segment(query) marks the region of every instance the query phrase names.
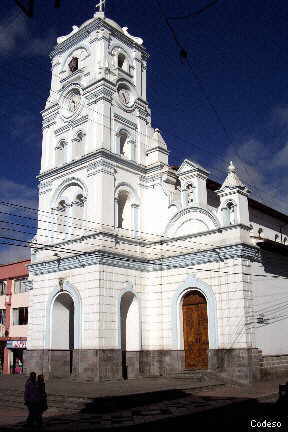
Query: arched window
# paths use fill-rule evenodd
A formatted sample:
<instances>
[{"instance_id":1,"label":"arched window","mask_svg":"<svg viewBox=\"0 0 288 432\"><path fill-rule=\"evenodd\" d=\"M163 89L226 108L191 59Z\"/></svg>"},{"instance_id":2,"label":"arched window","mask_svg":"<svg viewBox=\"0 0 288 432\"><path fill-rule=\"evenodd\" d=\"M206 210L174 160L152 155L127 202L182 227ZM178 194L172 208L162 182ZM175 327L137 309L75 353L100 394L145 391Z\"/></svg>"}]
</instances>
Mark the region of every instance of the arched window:
<instances>
[{"instance_id":1,"label":"arched window","mask_svg":"<svg viewBox=\"0 0 288 432\"><path fill-rule=\"evenodd\" d=\"M224 226L237 224L236 223L236 207L234 203L230 201L226 204L226 206L222 208L222 216L223 224Z\"/></svg>"},{"instance_id":2,"label":"arched window","mask_svg":"<svg viewBox=\"0 0 288 432\"><path fill-rule=\"evenodd\" d=\"M129 195L129 191L123 190L119 192L118 197L118 228L131 228L131 200Z\"/></svg>"},{"instance_id":3,"label":"arched window","mask_svg":"<svg viewBox=\"0 0 288 432\"><path fill-rule=\"evenodd\" d=\"M186 186L187 202L188 205L193 203L194 201L194 187L192 183L191 183Z\"/></svg>"},{"instance_id":4,"label":"arched window","mask_svg":"<svg viewBox=\"0 0 288 432\"><path fill-rule=\"evenodd\" d=\"M84 208L84 204L86 200L86 199L81 192L80 194L77 194L76 198L73 202L72 212L72 216L74 220L74 223L75 227L80 228L83 224Z\"/></svg>"},{"instance_id":5,"label":"arched window","mask_svg":"<svg viewBox=\"0 0 288 432\"><path fill-rule=\"evenodd\" d=\"M69 69L72 73L78 70L78 61L79 61L78 57L73 56L69 63L68 62Z\"/></svg>"},{"instance_id":6,"label":"arched window","mask_svg":"<svg viewBox=\"0 0 288 432\"><path fill-rule=\"evenodd\" d=\"M81 131L79 131L76 136L73 140L72 153L72 159L76 159L79 158L84 155L85 151L85 134Z\"/></svg>"},{"instance_id":7,"label":"arched window","mask_svg":"<svg viewBox=\"0 0 288 432\"><path fill-rule=\"evenodd\" d=\"M138 203L139 201L135 194L133 190L129 185L125 186L123 185L115 195L114 201L115 205L114 211L115 217L115 227L122 228L130 231L125 233L128 235L135 236L139 235L139 224L140 208Z\"/></svg>"},{"instance_id":8,"label":"arched window","mask_svg":"<svg viewBox=\"0 0 288 432\"><path fill-rule=\"evenodd\" d=\"M67 144L65 140L61 140L57 146L55 148L55 166L57 167L63 165L67 160L66 154L67 150Z\"/></svg>"},{"instance_id":9,"label":"arched window","mask_svg":"<svg viewBox=\"0 0 288 432\"><path fill-rule=\"evenodd\" d=\"M72 182L63 192L61 197L59 198L57 207L55 209L55 213L57 226L58 238L66 239L72 237L77 237L83 235L83 222L86 198L82 189L80 185Z\"/></svg>"},{"instance_id":10,"label":"arched window","mask_svg":"<svg viewBox=\"0 0 288 432\"><path fill-rule=\"evenodd\" d=\"M121 130L119 139L120 143L120 153L123 157L124 156L128 157L128 133L126 131L122 131Z\"/></svg>"},{"instance_id":11,"label":"arched window","mask_svg":"<svg viewBox=\"0 0 288 432\"><path fill-rule=\"evenodd\" d=\"M136 144L135 140L131 138L130 134L124 129L122 129L117 133L116 138L116 153L117 153L130 160L136 161Z\"/></svg>"},{"instance_id":12,"label":"arched window","mask_svg":"<svg viewBox=\"0 0 288 432\"><path fill-rule=\"evenodd\" d=\"M60 200L56 209L57 219L57 230L60 235L64 235L65 237L65 227L66 223L65 221L67 214L67 204L65 200Z\"/></svg>"},{"instance_id":13,"label":"arched window","mask_svg":"<svg viewBox=\"0 0 288 432\"><path fill-rule=\"evenodd\" d=\"M118 56L118 67L124 70L125 67L127 62L126 59L125 55L123 53L119 53Z\"/></svg>"}]
</instances>

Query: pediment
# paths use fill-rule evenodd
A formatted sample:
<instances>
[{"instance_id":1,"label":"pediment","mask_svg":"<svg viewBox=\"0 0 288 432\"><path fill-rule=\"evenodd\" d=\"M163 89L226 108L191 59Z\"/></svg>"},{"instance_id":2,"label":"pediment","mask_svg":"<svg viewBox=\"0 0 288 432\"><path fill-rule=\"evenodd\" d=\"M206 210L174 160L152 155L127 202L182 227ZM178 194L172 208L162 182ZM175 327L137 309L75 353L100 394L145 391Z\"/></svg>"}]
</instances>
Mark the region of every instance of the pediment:
<instances>
[{"instance_id":1,"label":"pediment","mask_svg":"<svg viewBox=\"0 0 288 432\"><path fill-rule=\"evenodd\" d=\"M188 159L185 159L182 163L177 172L178 176L191 173L199 172L208 176L209 174L209 172L204 168L200 165L195 162Z\"/></svg>"}]
</instances>

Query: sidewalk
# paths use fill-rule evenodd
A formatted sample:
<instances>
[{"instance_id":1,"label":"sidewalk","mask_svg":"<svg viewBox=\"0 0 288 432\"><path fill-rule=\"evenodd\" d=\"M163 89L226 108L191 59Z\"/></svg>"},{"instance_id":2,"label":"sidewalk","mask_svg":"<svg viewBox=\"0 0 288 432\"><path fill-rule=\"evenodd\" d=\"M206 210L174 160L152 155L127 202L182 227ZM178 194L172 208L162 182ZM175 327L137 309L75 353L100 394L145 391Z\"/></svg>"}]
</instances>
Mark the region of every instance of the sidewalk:
<instances>
[{"instance_id":1,"label":"sidewalk","mask_svg":"<svg viewBox=\"0 0 288 432\"><path fill-rule=\"evenodd\" d=\"M117 427L117 431L122 427L140 430L143 425L149 426L149 431L155 422L172 422L176 419L178 423L188 416L201 414L205 413L205 419L222 409L229 409L230 415L236 405L242 407L239 412L253 410L257 402L273 402L277 399L279 383L284 383L286 379L255 383L251 386L241 386L231 385L208 387L202 387L188 379L166 378L145 378L136 380L100 383L64 381L60 380L49 380L46 385L47 389L49 410L44 414L45 431L80 431L97 430ZM0 377L0 425L1 431L10 430L17 430L23 426L23 422L27 414L26 409L23 404L23 390L26 377Z\"/></svg>"}]
</instances>

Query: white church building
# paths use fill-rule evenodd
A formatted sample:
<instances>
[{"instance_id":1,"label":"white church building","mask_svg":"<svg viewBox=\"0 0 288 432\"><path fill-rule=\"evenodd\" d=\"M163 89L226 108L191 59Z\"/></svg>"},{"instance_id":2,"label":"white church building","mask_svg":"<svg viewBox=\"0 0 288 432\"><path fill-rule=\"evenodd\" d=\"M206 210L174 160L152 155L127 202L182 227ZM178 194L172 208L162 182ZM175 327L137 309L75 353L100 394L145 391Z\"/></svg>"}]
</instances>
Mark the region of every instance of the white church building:
<instances>
[{"instance_id":1,"label":"white church building","mask_svg":"<svg viewBox=\"0 0 288 432\"><path fill-rule=\"evenodd\" d=\"M249 191L239 178L233 163L229 164L226 180L220 186L208 178L210 172L191 160L185 159L179 167L169 166L169 151L160 131L151 126L151 114L146 93L147 53L141 38L130 35L126 26L122 27L98 10L93 17L67 35L59 38L51 54L52 66L51 90L43 113L43 136L41 170L39 176L39 217L29 273L33 288L30 292L28 343L24 362L27 373L33 370L52 376L100 380L172 375L188 369L213 370L238 381L248 382L288 370L287 305L287 251L286 240L288 217L250 198Z\"/></svg>"}]
</instances>

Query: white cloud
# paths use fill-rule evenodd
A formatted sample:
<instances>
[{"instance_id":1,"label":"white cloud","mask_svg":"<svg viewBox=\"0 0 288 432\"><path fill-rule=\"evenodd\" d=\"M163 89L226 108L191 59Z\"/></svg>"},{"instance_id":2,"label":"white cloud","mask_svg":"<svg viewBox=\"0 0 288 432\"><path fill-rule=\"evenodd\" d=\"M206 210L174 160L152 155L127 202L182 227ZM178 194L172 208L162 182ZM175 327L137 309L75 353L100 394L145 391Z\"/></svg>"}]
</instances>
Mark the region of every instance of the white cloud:
<instances>
[{"instance_id":1,"label":"white cloud","mask_svg":"<svg viewBox=\"0 0 288 432\"><path fill-rule=\"evenodd\" d=\"M288 143L286 143L282 149L275 154L272 158L271 165L272 163L272 168L283 167L288 167Z\"/></svg>"},{"instance_id":2,"label":"white cloud","mask_svg":"<svg viewBox=\"0 0 288 432\"><path fill-rule=\"evenodd\" d=\"M272 111L268 129L275 131L271 137L264 139L256 136L245 137L238 141L235 145L228 147L222 161L215 162L212 169L212 176L215 172L220 173L217 179L223 182L229 161L232 160L237 169L238 174L240 178L248 187L251 191L251 197L262 202L267 205L286 213L288 212L288 179L285 168L288 168L288 106L277 107ZM267 130L267 125L263 125L262 131L260 130L258 135Z\"/></svg>"},{"instance_id":3,"label":"white cloud","mask_svg":"<svg viewBox=\"0 0 288 432\"><path fill-rule=\"evenodd\" d=\"M13 202L11 203L25 205L32 207L33 205L36 206L37 202L37 190L23 184L19 184L9 179L2 177L0 177L0 194L1 200L6 201Z\"/></svg>"},{"instance_id":4,"label":"white cloud","mask_svg":"<svg viewBox=\"0 0 288 432\"><path fill-rule=\"evenodd\" d=\"M30 29L28 25L28 19L20 10L12 14L8 17L3 18L0 22L0 55L4 55L13 54L17 50L17 56L47 56L47 54L56 41L56 33L55 29L49 29L44 37L33 37Z\"/></svg>"},{"instance_id":5,"label":"white cloud","mask_svg":"<svg viewBox=\"0 0 288 432\"><path fill-rule=\"evenodd\" d=\"M27 24L24 16L19 12L10 15L10 17L3 19L0 23L0 52L4 55L11 52L16 48L17 42L19 39L27 36L28 30Z\"/></svg>"},{"instance_id":6,"label":"white cloud","mask_svg":"<svg viewBox=\"0 0 288 432\"><path fill-rule=\"evenodd\" d=\"M36 223L37 211L30 211L28 208L37 209L37 190L22 184L19 184L6 178L0 178L0 243L15 243L21 245L26 245L21 241L30 241L36 228ZM19 260L29 258L31 249L18 246L7 245L7 246L0 245L0 263L4 264L10 262ZM27 208L18 207L20 206L27 207ZM6 203L10 204L12 205L6 205Z\"/></svg>"},{"instance_id":7,"label":"white cloud","mask_svg":"<svg viewBox=\"0 0 288 432\"><path fill-rule=\"evenodd\" d=\"M50 29L45 37L41 38L32 38L29 43L27 47L21 52L22 56L43 56L47 57L48 52L49 52L55 43L56 39L56 32L54 29Z\"/></svg>"}]
</instances>

